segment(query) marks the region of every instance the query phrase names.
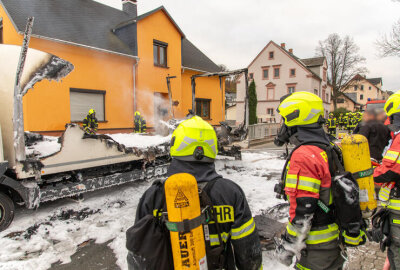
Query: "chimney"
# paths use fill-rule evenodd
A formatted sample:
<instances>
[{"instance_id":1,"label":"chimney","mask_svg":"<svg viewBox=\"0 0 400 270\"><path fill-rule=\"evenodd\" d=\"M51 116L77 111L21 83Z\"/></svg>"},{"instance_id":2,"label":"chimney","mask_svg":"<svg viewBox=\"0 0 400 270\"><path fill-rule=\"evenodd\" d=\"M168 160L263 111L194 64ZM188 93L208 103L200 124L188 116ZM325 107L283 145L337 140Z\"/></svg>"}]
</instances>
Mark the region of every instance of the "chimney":
<instances>
[{"instance_id":1,"label":"chimney","mask_svg":"<svg viewBox=\"0 0 400 270\"><path fill-rule=\"evenodd\" d=\"M127 13L133 18L137 17L137 1L135 0L122 0L122 10Z\"/></svg>"},{"instance_id":2,"label":"chimney","mask_svg":"<svg viewBox=\"0 0 400 270\"><path fill-rule=\"evenodd\" d=\"M293 49L291 47L289 50L290 55L291 54L293 54Z\"/></svg>"},{"instance_id":3,"label":"chimney","mask_svg":"<svg viewBox=\"0 0 400 270\"><path fill-rule=\"evenodd\" d=\"M286 43L285 45L285 43L281 43L281 46L284 50L285 48Z\"/></svg>"}]
</instances>

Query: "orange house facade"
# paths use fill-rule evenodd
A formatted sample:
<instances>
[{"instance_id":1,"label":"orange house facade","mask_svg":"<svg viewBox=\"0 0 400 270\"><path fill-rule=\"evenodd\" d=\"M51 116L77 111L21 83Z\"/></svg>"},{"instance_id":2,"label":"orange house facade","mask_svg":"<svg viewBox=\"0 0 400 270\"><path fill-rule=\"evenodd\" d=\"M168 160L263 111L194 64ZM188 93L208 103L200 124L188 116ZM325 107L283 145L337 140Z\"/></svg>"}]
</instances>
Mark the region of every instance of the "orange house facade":
<instances>
[{"instance_id":1,"label":"orange house facade","mask_svg":"<svg viewBox=\"0 0 400 270\"><path fill-rule=\"evenodd\" d=\"M29 47L51 53L74 64L74 70L61 82L40 82L24 98L24 118L25 130L48 134L59 134L67 123L82 121L89 109L94 107L99 123L99 133L132 132L133 127L134 111L139 111L145 118L149 127L154 127L162 120L169 119L170 105L168 97L167 76L172 76L170 83L175 117L184 117L192 107L191 75L207 72L219 72L219 67L188 40L163 6L138 16L136 0L123 1L123 10L115 9L93 1L70 0L66 1L38 0L0 0L0 42L6 44L21 45L26 21L30 15L35 18ZM218 77L196 79L196 112L213 125L218 125L224 118L224 89L221 91Z\"/></svg>"}]
</instances>

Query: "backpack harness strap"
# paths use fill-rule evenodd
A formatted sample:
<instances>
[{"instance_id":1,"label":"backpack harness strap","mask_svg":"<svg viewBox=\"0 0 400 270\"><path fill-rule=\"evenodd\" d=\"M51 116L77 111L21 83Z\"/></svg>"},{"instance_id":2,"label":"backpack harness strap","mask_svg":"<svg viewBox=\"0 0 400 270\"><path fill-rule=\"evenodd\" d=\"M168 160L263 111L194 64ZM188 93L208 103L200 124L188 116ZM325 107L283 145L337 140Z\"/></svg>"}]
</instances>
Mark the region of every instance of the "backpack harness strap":
<instances>
[{"instance_id":1,"label":"backpack harness strap","mask_svg":"<svg viewBox=\"0 0 400 270\"><path fill-rule=\"evenodd\" d=\"M207 206L198 217L191 219L186 219L180 222L173 222L166 220L165 223L166 226L169 231L187 233L196 228L202 225L207 224L211 221L211 210L210 206Z\"/></svg>"}]
</instances>

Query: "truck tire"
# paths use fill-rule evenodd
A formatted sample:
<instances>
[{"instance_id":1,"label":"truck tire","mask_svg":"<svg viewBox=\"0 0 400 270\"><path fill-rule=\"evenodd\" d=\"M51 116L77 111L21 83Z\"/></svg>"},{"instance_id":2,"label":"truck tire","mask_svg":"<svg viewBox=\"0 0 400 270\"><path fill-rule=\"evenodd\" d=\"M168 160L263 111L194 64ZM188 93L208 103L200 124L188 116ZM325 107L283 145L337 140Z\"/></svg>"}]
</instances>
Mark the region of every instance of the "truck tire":
<instances>
[{"instance_id":1,"label":"truck tire","mask_svg":"<svg viewBox=\"0 0 400 270\"><path fill-rule=\"evenodd\" d=\"M14 217L14 208L15 210L14 204L10 197L5 194L0 192L0 232L6 229L11 223Z\"/></svg>"}]
</instances>

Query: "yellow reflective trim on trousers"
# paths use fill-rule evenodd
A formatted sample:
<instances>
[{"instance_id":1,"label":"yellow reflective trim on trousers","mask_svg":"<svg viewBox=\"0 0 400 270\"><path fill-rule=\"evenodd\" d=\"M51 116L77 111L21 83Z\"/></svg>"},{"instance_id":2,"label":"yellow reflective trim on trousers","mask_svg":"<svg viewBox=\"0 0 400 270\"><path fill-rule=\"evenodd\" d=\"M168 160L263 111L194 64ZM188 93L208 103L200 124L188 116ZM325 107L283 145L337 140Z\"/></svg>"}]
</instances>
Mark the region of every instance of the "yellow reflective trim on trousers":
<instances>
[{"instance_id":1,"label":"yellow reflective trim on trousers","mask_svg":"<svg viewBox=\"0 0 400 270\"><path fill-rule=\"evenodd\" d=\"M394 224L400 224L400 220L394 219L392 220Z\"/></svg>"},{"instance_id":2,"label":"yellow reflective trim on trousers","mask_svg":"<svg viewBox=\"0 0 400 270\"><path fill-rule=\"evenodd\" d=\"M297 269L304 270L312 270L303 266L299 263L297 263L296 266Z\"/></svg>"},{"instance_id":3,"label":"yellow reflective trim on trousers","mask_svg":"<svg viewBox=\"0 0 400 270\"><path fill-rule=\"evenodd\" d=\"M218 234L211 234L209 235L210 239L210 245L213 246L220 245L219 238ZM225 232L222 232L221 235L222 241L226 243L230 236L230 234Z\"/></svg>"},{"instance_id":4,"label":"yellow reflective trim on trousers","mask_svg":"<svg viewBox=\"0 0 400 270\"><path fill-rule=\"evenodd\" d=\"M237 240L245 237L249 235L254 232L255 228L255 223L253 218L252 218L244 224L238 228L234 228L231 230L232 238L233 240Z\"/></svg>"},{"instance_id":5,"label":"yellow reflective trim on trousers","mask_svg":"<svg viewBox=\"0 0 400 270\"><path fill-rule=\"evenodd\" d=\"M307 244L317 244L322 243L329 242L338 238L339 236L339 230L338 225L334 223L324 227L327 229L317 230L313 230L309 232L306 241ZM293 237L297 237L297 232L295 227L289 222L286 228L287 232Z\"/></svg>"}]
</instances>

